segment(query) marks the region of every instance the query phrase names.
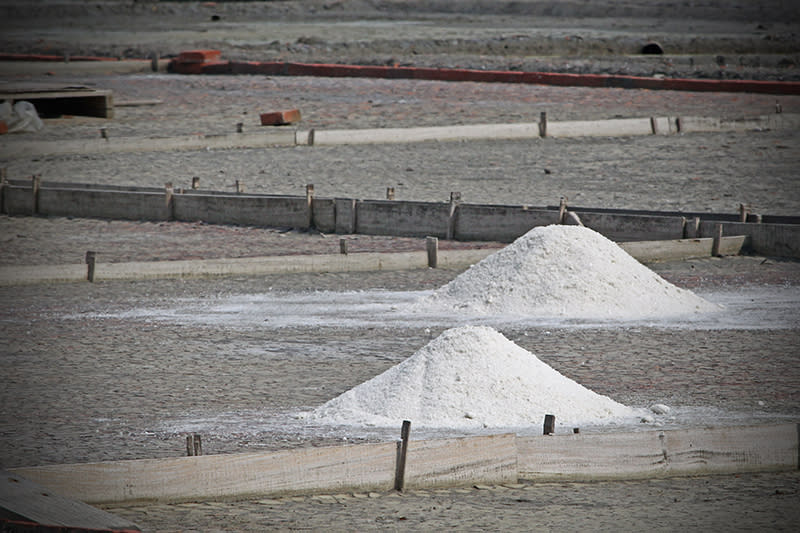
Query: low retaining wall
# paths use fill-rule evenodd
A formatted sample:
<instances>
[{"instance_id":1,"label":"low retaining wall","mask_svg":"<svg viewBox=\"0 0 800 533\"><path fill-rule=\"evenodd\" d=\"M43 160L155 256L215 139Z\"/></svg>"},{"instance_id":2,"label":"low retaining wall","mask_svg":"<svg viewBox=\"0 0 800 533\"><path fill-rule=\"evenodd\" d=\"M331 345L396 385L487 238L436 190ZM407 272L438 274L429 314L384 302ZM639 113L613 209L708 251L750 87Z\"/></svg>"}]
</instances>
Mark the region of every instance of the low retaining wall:
<instances>
[{"instance_id":1,"label":"low retaining wall","mask_svg":"<svg viewBox=\"0 0 800 533\"><path fill-rule=\"evenodd\" d=\"M534 227L562 222L575 223L575 219L562 220L560 207L537 207L470 204L460 202L458 194L454 192L449 202L424 202L314 198L312 185L308 187L306 196L280 196L256 194L242 194L176 189L170 186L163 189L51 183L34 180L9 180L0 187L0 205L4 214L15 215L69 216L158 221L176 220L271 227L314 228L324 232L353 233L418 237L433 236L450 240L511 242ZM681 213L581 208L569 207L584 225L618 242L703 238L736 235L748 236L746 246L762 255L800 258L800 217L773 217L742 214Z\"/></svg>"},{"instance_id":2,"label":"low retaining wall","mask_svg":"<svg viewBox=\"0 0 800 533\"><path fill-rule=\"evenodd\" d=\"M723 119L715 117L658 117L617 119L590 121L549 121L503 124L485 124L404 128L305 130L274 128L256 133L237 133L211 136L197 135L166 138L119 138L51 141L9 140L0 147L0 159L11 159L41 155L83 154L216 149L223 149L327 145L463 141L479 139L536 139L547 136L556 138L598 136L666 135L681 133L778 130L800 128L800 115L783 113L736 119Z\"/></svg>"},{"instance_id":3,"label":"low retaining wall","mask_svg":"<svg viewBox=\"0 0 800 533\"><path fill-rule=\"evenodd\" d=\"M522 479L545 480L597 480L782 470L796 470L798 466L798 424L785 424L776 426L690 429L631 433L577 434L534 437L520 437L513 434L415 441L409 441L404 473L399 473L400 443L366 444L254 453L45 466L11 469L13 473L45 486L61 495L91 503L233 499L327 492L360 491L389 491L395 486L396 476L403 476L405 488L422 488L511 483Z\"/></svg>"},{"instance_id":4,"label":"low retaining wall","mask_svg":"<svg viewBox=\"0 0 800 533\"><path fill-rule=\"evenodd\" d=\"M268 75L338 77L357 77L446 81L539 84L562 86L603 87L633 89L732 92L748 92L772 94L800 94L800 82L739 80L712 80L656 78L618 75L575 74L532 72L393 66L372 66L329 64L313 64L290 62L265 62L219 61L219 51L214 55L206 61L188 57L193 52L184 52L169 64L169 71L184 74L259 74Z\"/></svg>"}]
</instances>

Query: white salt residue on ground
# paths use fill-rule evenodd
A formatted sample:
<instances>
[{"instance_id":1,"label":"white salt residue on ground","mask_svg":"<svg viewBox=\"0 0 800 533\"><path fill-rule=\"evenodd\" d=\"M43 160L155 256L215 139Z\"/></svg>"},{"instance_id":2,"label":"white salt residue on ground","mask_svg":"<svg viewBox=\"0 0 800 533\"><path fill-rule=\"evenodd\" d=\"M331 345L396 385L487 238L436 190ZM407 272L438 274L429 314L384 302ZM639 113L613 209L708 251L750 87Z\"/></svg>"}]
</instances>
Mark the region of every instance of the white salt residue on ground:
<instances>
[{"instance_id":1,"label":"white salt residue on ground","mask_svg":"<svg viewBox=\"0 0 800 533\"><path fill-rule=\"evenodd\" d=\"M492 328L484 326L464 326L446 331L407 359L372 379L357 386L324 404L307 415L307 419L323 423L364 426L399 427L403 420L410 420L415 427L444 428L524 427L542 424L545 414L554 414L558 425L596 424L620 422L642 413L589 390L561 374Z\"/></svg>"},{"instance_id":2,"label":"white salt residue on ground","mask_svg":"<svg viewBox=\"0 0 800 533\"><path fill-rule=\"evenodd\" d=\"M666 317L700 313L720 309L717 305L710 303L691 292L674 286L640 263L611 241L593 230L580 226L553 225L534 228L505 248L485 258L413 306L421 312L449 309L463 313L480 315L555 316L584 319L632 319Z\"/></svg>"}]
</instances>

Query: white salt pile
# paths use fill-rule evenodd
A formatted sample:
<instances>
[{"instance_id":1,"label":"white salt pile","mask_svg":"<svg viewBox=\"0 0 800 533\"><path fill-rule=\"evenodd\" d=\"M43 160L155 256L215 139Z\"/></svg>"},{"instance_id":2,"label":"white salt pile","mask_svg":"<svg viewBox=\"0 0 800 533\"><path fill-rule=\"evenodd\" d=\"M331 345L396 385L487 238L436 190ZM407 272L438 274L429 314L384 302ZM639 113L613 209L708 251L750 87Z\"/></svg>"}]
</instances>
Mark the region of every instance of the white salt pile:
<instances>
[{"instance_id":1,"label":"white salt pile","mask_svg":"<svg viewBox=\"0 0 800 533\"><path fill-rule=\"evenodd\" d=\"M592 391L564 376L492 328L481 326L464 326L446 331L404 361L322 405L308 415L309 419L333 424L399 427L403 420L411 420L416 427L443 428L522 427L541 426L546 413L555 415L557 424L577 425L605 423L636 416L639 412Z\"/></svg>"},{"instance_id":2,"label":"white salt pile","mask_svg":"<svg viewBox=\"0 0 800 533\"><path fill-rule=\"evenodd\" d=\"M719 307L686 290L674 286L634 259L616 244L593 230L581 226L551 225L533 229L506 247L481 261L415 305L417 311L456 310L480 315L499 314L534 316L562 316L574 318L625 319L672 316L711 311Z\"/></svg>"}]
</instances>

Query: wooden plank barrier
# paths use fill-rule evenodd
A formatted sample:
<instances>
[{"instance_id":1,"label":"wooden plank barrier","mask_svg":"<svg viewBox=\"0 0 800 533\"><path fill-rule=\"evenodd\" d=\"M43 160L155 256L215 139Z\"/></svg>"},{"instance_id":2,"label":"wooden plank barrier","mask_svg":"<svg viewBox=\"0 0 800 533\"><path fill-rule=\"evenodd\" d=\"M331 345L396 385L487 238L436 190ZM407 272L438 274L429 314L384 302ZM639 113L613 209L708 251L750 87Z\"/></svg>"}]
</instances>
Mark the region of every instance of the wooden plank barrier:
<instances>
[{"instance_id":1,"label":"wooden plank barrier","mask_svg":"<svg viewBox=\"0 0 800 533\"><path fill-rule=\"evenodd\" d=\"M798 470L798 424L751 427L700 428L622 433L577 433L525 437L508 434L442 439L409 441L404 479L406 488L421 488L510 483L520 480L574 480L633 479L654 477L790 470ZM45 486L58 494L90 503L110 503L148 501L168 502L243 498L344 491L388 491L396 487L398 454L396 442L239 454L230 454L30 467L11 469L12 473Z\"/></svg>"},{"instance_id":2,"label":"wooden plank barrier","mask_svg":"<svg viewBox=\"0 0 800 533\"><path fill-rule=\"evenodd\" d=\"M389 491L395 486L397 446L392 442L242 454L209 455L163 459L154 459L47 466L12 469L13 473L45 486L65 496L89 503L148 501L178 501L241 498L322 492L359 491ZM405 482L406 488L441 487L472 483L506 483L517 479L515 435L497 435L409 442Z\"/></svg>"},{"instance_id":3,"label":"wooden plank barrier","mask_svg":"<svg viewBox=\"0 0 800 533\"><path fill-rule=\"evenodd\" d=\"M701 428L627 433L610 433L592 434L584 433L549 436L521 437L517 438L519 473L521 479L563 479L568 480L626 479L662 476L691 475L798 469L798 424L784 424L775 426Z\"/></svg>"}]
</instances>

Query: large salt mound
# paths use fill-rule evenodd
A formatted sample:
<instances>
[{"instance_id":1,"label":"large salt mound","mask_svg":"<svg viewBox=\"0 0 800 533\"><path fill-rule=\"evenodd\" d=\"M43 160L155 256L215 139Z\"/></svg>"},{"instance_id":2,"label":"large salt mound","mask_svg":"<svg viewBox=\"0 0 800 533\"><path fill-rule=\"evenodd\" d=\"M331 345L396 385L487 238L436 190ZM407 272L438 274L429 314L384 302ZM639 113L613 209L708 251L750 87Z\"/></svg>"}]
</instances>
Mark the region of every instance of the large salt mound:
<instances>
[{"instance_id":1,"label":"large salt mound","mask_svg":"<svg viewBox=\"0 0 800 533\"><path fill-rule=\"evenodd\" d=\"M415 305L418 310L452 309L475 314L502 314L536 316L564 316L574 318L625 319L675 316L709 311L719 308L687 290L674 286L634 259L616 244L593 230L581 226L553 225L534 228L508 246L484 259Z\"/></svg>"},{"instance_id":2,"label":"large salt mound","mask_svg":"<svg viewBox=\"0 0 800 533\"><path fill-rule=\"evenodd\" d=\"M335 424L398 427L405 418L418 427L454 428L521 427L541 425L545 414L555 414L557 423L570 425L604 423L635 416L637 411L596 393L564 376L492 328L481 326L464 326L446 331L407 359L372 379L357 386L324 404L309 414L308 419Z\"/></svg>"}]
</instances>

